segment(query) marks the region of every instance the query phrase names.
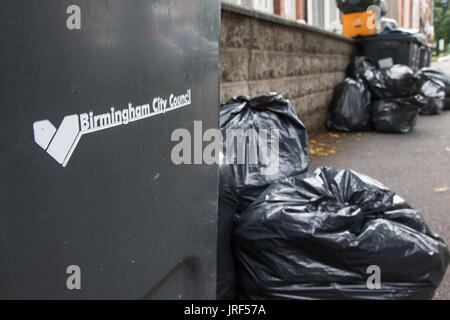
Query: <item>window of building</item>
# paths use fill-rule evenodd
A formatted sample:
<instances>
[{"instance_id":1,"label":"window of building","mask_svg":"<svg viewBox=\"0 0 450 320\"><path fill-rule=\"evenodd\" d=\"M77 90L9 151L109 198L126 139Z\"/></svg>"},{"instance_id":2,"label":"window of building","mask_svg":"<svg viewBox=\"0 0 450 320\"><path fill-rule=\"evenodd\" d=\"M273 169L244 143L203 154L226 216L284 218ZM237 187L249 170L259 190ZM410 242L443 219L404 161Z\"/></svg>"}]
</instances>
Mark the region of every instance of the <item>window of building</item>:
<instances>
[{"instance_id":1,"label":"window of building","mask_svg":"<svg viewBox=\"0 0 450 320\"><path fill-rule=\"evenodd\" d=\"M266 12L273 13L273 0L224 0L222 1L227 2L255 9Z\"/></svg>"},{"instance_id":2,"label":"window of building","mask_svg":"<svg viewBox=\"0 0 450 320\"><path fill-rule=\"evenodd\" d=\"M325 0L308 0L308 23L319 28L325 28Z\"/></svg>"},{"instance_id":3,"label":"window of building","mask_svg":"<svg viewBox=\"0 0 450 320\"><path fill-rule=\"evenodd\" d=\"M335 0L328 0L329 4L330 19L328 20L332 23L336 21L340 21L340 13Z\"/></svg>"},{"instance_id":4,"label":"window of building","mask_svg":"<svg viewBox=\"0 0 450 320\"><path fill-rule=\"evenodd\" d=\"M240 5L244 4L242 2L242 0L222 0L225 2L231 3L239 5Z\"/></svg>"},{"instance_id":5,"label":"window of building","mask_svg":"<svg viewBox=\"0 0 450 320\"><path fill-rule=\"evenodd\" d=\"M339 11L336 5L335 0L308 0L307 4L308 10L308 23L319 28L324 29L331 30L335 31L336 25L340 24Z\"/></svg>"},{"instance_id":6,"label":"window of building","mask_svg":"<svg viewBox=\"0 0 450 320\"><path fill-rule=\"evenodd\" d=\"M266 12L273 13L273 0L251 0L248 2L252 2L252 7L258 10L264 11Z\"/></svg>"}]
</instances>

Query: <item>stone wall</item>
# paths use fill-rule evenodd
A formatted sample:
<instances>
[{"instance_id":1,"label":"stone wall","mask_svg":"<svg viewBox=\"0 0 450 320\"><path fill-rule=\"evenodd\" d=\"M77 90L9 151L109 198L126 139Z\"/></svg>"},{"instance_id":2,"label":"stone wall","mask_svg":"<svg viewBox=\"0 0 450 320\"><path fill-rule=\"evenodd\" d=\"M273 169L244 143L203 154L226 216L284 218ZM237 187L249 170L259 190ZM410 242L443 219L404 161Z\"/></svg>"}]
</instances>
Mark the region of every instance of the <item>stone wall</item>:
<instances>
[{"instance_id":1,"label":"stone wall","mask_svg":"<svg viewBox=\"0 0 450 320\"><path fill-rule=\"evenodd\" d=\"M222 4L221 43L221 103L236 95L257 96L269 91L280 93L286 98L291 100L300 118L307 125L309 132L315 132L323 128L326 121L328 107L331 101L334 87L345 78L345 69L351 61L356 51L356 45L353 40L293 21L290 21L274 15L266 14L228 4Z\"/></svg>"}]
</instances>

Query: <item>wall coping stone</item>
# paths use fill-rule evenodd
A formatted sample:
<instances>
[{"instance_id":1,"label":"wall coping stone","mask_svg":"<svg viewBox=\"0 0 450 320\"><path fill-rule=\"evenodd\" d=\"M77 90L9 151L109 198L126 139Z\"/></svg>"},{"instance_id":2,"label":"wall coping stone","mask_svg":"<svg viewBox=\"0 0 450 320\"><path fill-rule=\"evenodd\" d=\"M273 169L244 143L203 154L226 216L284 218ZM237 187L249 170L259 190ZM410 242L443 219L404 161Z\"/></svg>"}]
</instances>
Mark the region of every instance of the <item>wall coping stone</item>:
<instances>
[{"instance_id":1,"label":"wall coping stone","mask_svg":"<svg viewBox=\"0 0 450 320\"><path fill-rule=\"evenodd\" d=\"M352 43L357 42L353 39L342 35L327 31L321 29L310 25L293 20L287 19L280 16L245 7L222 1L221 6L222 10L236 14L238 14L252 18L290 27L291 27L306 31L316 33L333 38L346 41Z\"/></svg>"}]
</instances>

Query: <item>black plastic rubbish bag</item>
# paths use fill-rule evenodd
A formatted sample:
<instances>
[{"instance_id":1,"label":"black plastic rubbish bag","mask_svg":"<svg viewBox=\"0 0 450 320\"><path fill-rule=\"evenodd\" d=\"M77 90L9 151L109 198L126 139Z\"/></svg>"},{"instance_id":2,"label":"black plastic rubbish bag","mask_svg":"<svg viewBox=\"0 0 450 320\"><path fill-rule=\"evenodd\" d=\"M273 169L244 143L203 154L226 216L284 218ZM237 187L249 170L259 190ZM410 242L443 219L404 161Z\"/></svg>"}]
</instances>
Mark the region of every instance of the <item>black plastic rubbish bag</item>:
<instances>
[{"instance_id":1,"label":"black plastic rubbish bag","mask_svg":"<svg viewBox=\"0 0 450 320\"><path fill-rule=\"evenodd\" d=\"M261 149L264 139L258 139L257 148L248 141L243 146L241 153L237 152L237 156L240 154L245 156L245 161L238 164L236 157L226 163L221 163L221 171L226 178L221 185L226 189L230 190L230 196L244 209L258 197L261 192L260 187L264 188L278 180L307 171L309 163L309 145L307 131L304 124L299 119L290 101L275 93L269 93L253 99L247 96L241 96L230 100L221 107L220 114L220 125L225 145L229 144L230 136L235 143L239 138L239 132L249 136L252 130L263 137L263 131L267 132L267 140L271 142L270 138L275 139L278 131L278 149L276 153ZM270 159L264 163L260 153L266 153ZM252 158L258 160L254 163L249 162ZM225 156L230 156L231 152Z\"/></svg>"},{"instance_id":2,"label":"black plastic rubbish bag","mask_svg":"<svg viewBox=\"0 0 450 320\"><path fill-rule=\"evenodd\" d=\"M366 80L365 74L369 71L373 71L377 69L377 68L373 60L368 57L364 56L357 56L348 67L347 70L347 77L349 77L355 80L359 80L361 79Z\"/></svg>"},{"instance_id":3,"label":"black plastic rubbish bag","mask_svg":"<svg viewBox=\"0 0 450 320\"><path fill-rule=\"evenodd\" d=\"M424 97L427 103L420 109L420 115L436 115L441 113L444 108L445 96L445 84L439 80L431 79L424 79L421 85L420 91L420 95Z\"/></svg>"},{"instance_id":4,"label":"black plastic rubbish bag","mask_svg":"<svg viewBox=\"0 0 450 320\"><path fill-rule=\"evenodd\" d=\"M381 9L381 0L337 0L337 5L340 11L344 13L345 14L357 12L367 11L367 10L370 6L375 5L379 6Z\"/></svg>"},{"instance_id":5,"label":"black plastic rubbish bag","mask_svg":"<svg viewBox=\"0 0 450 320\"><path fill-rule=\"evenodd\" d=\"M448 266L449 252L443 240L429 230L417 211L411 208L401 199L380 183L366 176L353 171L330 168L320 168L313 172L286 179L271 186L237 219L234 248L238 258L239 288L240 298L256 300L263 299L333 299L337 300L356 299L431 299L442 280ZM371 290L367 286L376 284L369 278L378 267L381 278L381 289Z\"/></svg>"},{"instance_id":6,"label":"black plastic rubbish bag","mask_svg":"<svg viewBox=\"0 0 450 320\"><path fill-rule=\"evenodd\" d=\"M429 78L438 80L444 83L446 88L445 91L447 96L450 97L450 75L446 74L446 73L434 68L429 67L431 68L424 68L420 70L419 69L418 75L421 76L425 76Z\"/></svg>"},{"instance_id":7,"label":"black plastic rubbish bag","mask_svg":"<svg viewBox=\"0 0 450 320\"><path fill-rule=\"evenodd\" d=\"M372 126L376 132L391 133L399 133L404 134L412 132L417 122L420 106L417 101L422 97L403 98L380 100L375 101L372 106Z\"/></svg>"},{"instance_id":8,"label":"black plastic rubbish bag","mask_svg":"<svg viewBox=\"0 0 450 320\"><path fill-rule=\"evenodd\" d=\"M424 77L440 81L445 84L445 91L446 97L444 103L444 110L450 110L450 75L447 74L437 69L433 68L424 68L420 70L419 70L418 74L421 78Z\"/></svg>"},{"instance_id":9,"label":"black plastic rubbish bag","mask_svg":"<svg viewBox=\"0 0 450 320\"><path fill-rule=\"evenodd\" d=\"M363 131L370 130L371 100L371 95L369 91L361 80L355 80L348 78L336 87L334 91L333 101L330 106L328 115L327 126L328 130L334 130L347 132L358 131Z\"/></svg>"},{"instance_id":10,"label":"black plastic rubbish bag","mask_svg":"<svg viewBox=\"0 0 450 320\"><path fill-rule=\"evenodd\" d=\"M218 281L217 295L218 299L236 299L236 283L233 256L231 249L231 237L233 228L232 217L246 209L269 185L278 180L305 172L308 168L309 162L309 143L306 129L303 123L299 120L293 107L289 101L284 99L279 95L270 93L254 99L246 96L241 96L230 100L220 108L220 124L225 146L230 142L235 141L234 147L227 147L220 169L218 241ZM239 144L238 140L246 135L252 138L252 133L261 134L262 139L256 138L252 140L258 144L252 144L250 139L244 144ZM270 141L270 148L263 148L265 140ZM267 154L266 161L261 158L261 152ZM237 153L237 158L231 156L233 152ZM227 162L227 156L234 158ZM268 139L264 139L264 129ZM274 140L278 140L278 149L276 145ZM242 159L239 160L239 153Z\"/></svg>"},{"instance_id":11,"label":"black plastic rubbish bag","mask_svg":"<svg viewBox=\"0 0 450 320\"><path fill-rule=\"evenodd\" d=\"M395 66L385 69L368 70L365 74L365 78L369 86L372 93L379 99L385 99L414 96L418 92L419 78L410 67L403 65L393 65Z\"/></svg>"}]
</instances>

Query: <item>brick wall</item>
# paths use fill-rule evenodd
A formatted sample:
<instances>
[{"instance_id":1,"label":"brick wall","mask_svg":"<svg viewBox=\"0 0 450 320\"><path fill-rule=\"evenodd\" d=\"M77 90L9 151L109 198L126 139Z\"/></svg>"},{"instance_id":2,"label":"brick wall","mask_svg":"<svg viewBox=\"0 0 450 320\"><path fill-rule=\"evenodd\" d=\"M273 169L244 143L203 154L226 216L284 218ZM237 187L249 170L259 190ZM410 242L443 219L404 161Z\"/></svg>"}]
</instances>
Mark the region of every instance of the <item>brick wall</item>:
<instances>
[{"instance_id":1,"label":"brick wall","mask_svg":"<svg viewBox=\"0 0 450 320\"><path fill-rule=\"evenodd\" d=\"M285 4L284 0L274 0L274 13L283 17L285 16Z\"/></svg>"},{"instance_id":2,"label":"brick wall","mask_svg":"<svg viewBox=\"0 0 450 320\"><path fill-rule=\"evenodd\" d=\"M298 20L302 20L306 21L307 19L306 12L306 8L305 4L307 0L296 0L296 19Z\"/></svg>"},{"instance_id":3,"label":"brick wall","mask_svg":"<svg viewBox=\"0 0 450 320\"><path fill-rule=\"evenodd\" d=\"M307 126L311 133L322 129L325 125L328 107L331 101L334 87L345 78L345 69L351 61L356 51L356 46L353 40L329 33L312 27L271 15L260 13L249 9L223 4L222 9L221 40L221 102L237 95L243 95L257 96L267 92L277 92L291 100L300 118Z\"/></svg>"}]
</instances>

